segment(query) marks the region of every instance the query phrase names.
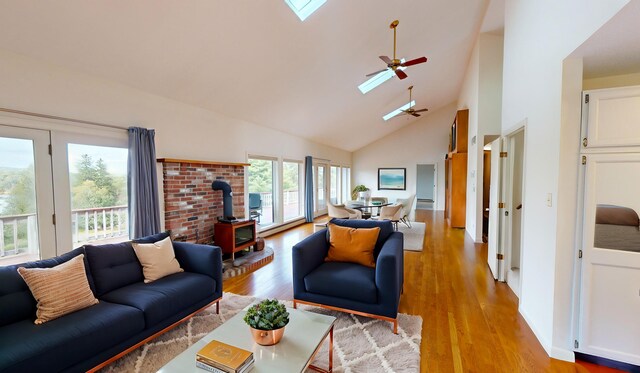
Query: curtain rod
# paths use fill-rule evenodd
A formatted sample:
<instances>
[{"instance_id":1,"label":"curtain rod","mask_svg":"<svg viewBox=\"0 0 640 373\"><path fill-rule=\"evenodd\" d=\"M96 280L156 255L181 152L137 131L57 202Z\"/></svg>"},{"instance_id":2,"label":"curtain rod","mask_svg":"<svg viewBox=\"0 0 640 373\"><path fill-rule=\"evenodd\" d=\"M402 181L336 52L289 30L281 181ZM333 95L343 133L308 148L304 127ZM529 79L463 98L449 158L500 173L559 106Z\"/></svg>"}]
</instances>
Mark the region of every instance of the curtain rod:
<instances>
[{"instance_id":1,"label":"curtain rod","mask_svg":"<svg viewBox=\"0 0 640 373\"><path fill-rule=\"evenodd\" d=\"M82 120L64 117L50 115L24 111L17 110L4 108L0 108L0 112L4 112L24 115L42 118L49 119L59 120L78 123L104 127L121 130L127 131L127 128L125 128L113 125L96 122Z\"/></svg>"}]
</instances>

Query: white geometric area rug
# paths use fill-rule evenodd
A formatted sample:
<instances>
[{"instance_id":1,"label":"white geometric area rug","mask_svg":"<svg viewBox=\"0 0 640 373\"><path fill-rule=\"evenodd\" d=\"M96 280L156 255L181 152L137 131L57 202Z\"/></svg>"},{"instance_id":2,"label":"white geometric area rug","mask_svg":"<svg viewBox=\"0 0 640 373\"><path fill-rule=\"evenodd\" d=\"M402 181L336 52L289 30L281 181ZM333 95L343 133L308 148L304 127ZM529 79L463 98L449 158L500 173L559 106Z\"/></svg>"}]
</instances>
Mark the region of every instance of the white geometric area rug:
<instances>
[{"instance_id":1,"label":"white geometric area rug","mask_svg":"<svg viewBox=\"0 0 640 373\"><path fill-rule=\"evenodd\" d=\"M394 372L413 373L420 371L420 353L422 318L418 316L399 314L398 335L392 333L392 323L308 306L300 306L301 309L331 315L337 318L334 328L334 372L354 373L363 372ZM138 373L155 372L177 355L258 298L224 293L220 306L220 314L215 314L215 305L199 313L186 322L146 344L106 367L100 372L133 372ZM328 341L326 339L312 364L326 369L328 365ZM291 302L284 302L291 307Z\"/></svg>"},{"instance_id":2,"label":"white geometric area rug","mask_svg":"<svg viewBox=\"0 0 640 373\"><path fill-rule=\"evenodd\" d=\"M421 251L423 250L425 235L426 228L426 224L421 222L410 222L411 228L408 227L401 222L398 222L398 231L403 233L404 237L404 250L413 251Z\"/></svg>"}]
</instances>

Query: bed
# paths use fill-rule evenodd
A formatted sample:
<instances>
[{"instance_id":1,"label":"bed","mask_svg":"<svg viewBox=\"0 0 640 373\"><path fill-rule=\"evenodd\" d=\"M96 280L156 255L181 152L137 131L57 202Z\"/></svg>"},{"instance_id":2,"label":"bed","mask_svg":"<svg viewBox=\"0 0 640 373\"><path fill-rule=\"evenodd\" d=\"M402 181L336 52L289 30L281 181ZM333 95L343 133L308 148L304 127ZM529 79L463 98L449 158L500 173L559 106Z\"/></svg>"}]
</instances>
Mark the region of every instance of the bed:
<instances>
[{"instance_id":1,"label":"bed","mask_svg":"<svg viewBox=\"0 0 640 373\"><path fill-rule=\"evenodd\" d=\"M594 247L601 248L635 252L640 252L640 219L636 211L630 208L621 206L602 204L598 204L596 208L596 219L594 239Z\"/></svg>"}]
</instances>

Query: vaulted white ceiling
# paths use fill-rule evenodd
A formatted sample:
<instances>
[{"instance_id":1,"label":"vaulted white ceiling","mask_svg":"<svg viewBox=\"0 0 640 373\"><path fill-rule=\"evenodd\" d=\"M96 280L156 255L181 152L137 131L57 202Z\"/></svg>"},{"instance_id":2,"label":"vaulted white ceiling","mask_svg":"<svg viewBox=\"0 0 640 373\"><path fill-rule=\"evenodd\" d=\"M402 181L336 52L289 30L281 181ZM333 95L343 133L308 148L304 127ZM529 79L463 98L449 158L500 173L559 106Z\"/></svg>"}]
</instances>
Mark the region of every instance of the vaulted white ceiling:
<instances>
[{"instance_id":1,"label":"vaulted white ceiling","mask_svg":"<svg viewBox=\"0 0 640 373\"><path fill-rule=\"evenodd\" d=\"M109 1L64 0L58 1L24 0L2 0L0 4L0 48L119 82L143 90L350 151L355 150L416 120L406 116L383 122L382 116L408 101L407 86L414 85L413 96L419 109L426 106L433 111L457 99L468 59L487 5L487 1L449 0L330 0L302 23L282 0L161 0ZM385 68L378 55L392 55L393 34L388 25L398 18L398 57L413 58L427 55L429 62L406 69L409 78L402 80L394 78L363 96L356 87L366 80L365 74Z\"/></svg>"}]
</instances>

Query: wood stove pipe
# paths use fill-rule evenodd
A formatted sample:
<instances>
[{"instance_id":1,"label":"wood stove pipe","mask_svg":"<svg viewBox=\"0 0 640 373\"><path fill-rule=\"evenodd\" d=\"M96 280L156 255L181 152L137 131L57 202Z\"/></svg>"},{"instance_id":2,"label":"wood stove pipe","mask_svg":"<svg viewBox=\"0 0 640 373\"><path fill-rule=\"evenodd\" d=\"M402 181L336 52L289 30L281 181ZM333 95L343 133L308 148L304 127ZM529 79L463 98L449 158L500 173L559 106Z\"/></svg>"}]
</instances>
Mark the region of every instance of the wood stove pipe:
<instances>
[{"instance_id":1,"label":"wood stove pipe","mask_svg":"<svg viewBox=\"0 0 640 373\"><path fill-rule=\"evenodd\" d=\"M217 180L212 183L212 189L216 191L221 190L223 193L223 215L225 220L235 220L235 217L233 215L233 205L232 198L233 194L230 185L226 182L219 180Z\"/></svg>"}]
</instances>

